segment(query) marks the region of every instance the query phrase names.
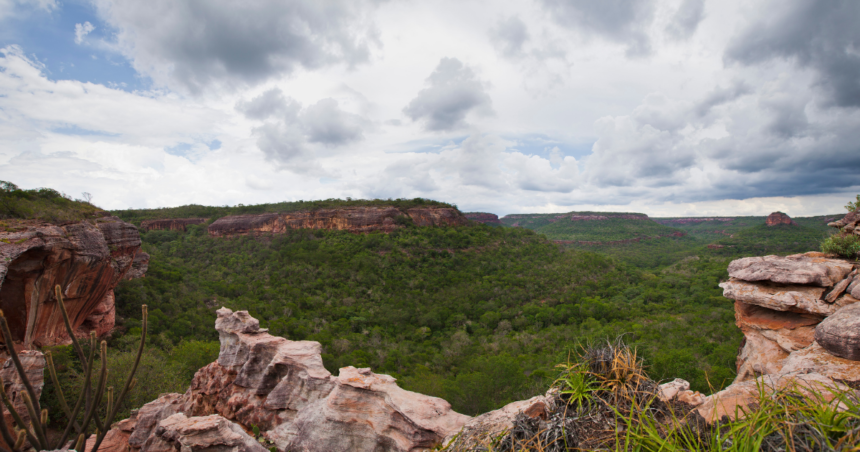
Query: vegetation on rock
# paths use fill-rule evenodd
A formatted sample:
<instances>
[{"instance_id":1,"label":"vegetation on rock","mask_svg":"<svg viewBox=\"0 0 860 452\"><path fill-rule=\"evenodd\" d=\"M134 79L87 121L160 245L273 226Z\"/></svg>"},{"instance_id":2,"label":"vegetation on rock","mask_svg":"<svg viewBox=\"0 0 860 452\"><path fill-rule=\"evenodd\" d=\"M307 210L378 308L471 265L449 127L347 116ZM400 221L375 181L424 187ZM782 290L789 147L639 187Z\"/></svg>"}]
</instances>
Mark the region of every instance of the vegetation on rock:
<instances>
[{"instance_id":1,"label":"vegetation on rock","mask_svg":"<svg viewBox=\"0 0 860 452\"><path fill-rule=\"evenodd\" d=\"M85 200L75 200L66 195L49 188L31 189L22 189L10 182L0 180L0 219L30 219L53 223L63 223L79 221L104 216L105 212Z\"/></svg>"}]
</instances>

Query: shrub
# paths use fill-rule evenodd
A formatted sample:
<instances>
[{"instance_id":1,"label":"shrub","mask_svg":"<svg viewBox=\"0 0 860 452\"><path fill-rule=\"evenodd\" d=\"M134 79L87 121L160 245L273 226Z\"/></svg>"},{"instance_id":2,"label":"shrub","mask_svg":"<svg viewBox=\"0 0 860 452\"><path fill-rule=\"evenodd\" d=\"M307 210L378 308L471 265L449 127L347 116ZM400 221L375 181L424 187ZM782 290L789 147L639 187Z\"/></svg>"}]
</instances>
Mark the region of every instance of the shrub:
<instances>
[{"instance_id":1,"label":"shrub","mask_svg":"<svg viewBox=\"0 0 860 452\"><path fill-rule=\"evenodd\" d=\"M826 239L821 245L822 252L836 254L843 257L850 258L858 257L860 254L860 237L853 235L842 235L836 234Z\"/></svg>"}]
</instances>

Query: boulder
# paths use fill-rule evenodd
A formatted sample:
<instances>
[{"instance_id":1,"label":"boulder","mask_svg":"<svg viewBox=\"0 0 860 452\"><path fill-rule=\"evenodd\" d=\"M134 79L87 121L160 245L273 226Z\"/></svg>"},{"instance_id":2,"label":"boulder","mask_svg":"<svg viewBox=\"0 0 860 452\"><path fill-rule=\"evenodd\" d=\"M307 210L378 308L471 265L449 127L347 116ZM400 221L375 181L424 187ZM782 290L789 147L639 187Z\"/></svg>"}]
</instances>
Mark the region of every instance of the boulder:
<instances>
[{"instance_id":1,"label":"boulder","mask_svg":"<svg viewBox=\"0 0 860 452\"><path fill-rule=\"evenodd\" d=\"M113 304L112 291L132 265L133 259L140 246L139 234L135 227L114 217L104 217L96 220L67 224L61 226L34 222L30 220L20 221L0 235L0 306L7 318L14 340L23 343L25 348L65 344L70 342L54 296L54 287L59 284L63 289L63 297L75 331L85 335L92 331L103 333L112 329L112 309L105 304Z\"/></svg>"},{"instance_id":2,"label":"boulder","mask_svg":"<svg viewBox=\"0 0 860 452\"><path fill-rule=\"evenodd\" d=\"M860 361L860 302L843 307L820 323L815 329L815 340L826 350L835 356L855 361Z\"/></svg>"},{"instance_id":3,"label":"boulder","mask_svg":"<svg viewBox=\"0 0 860 452\"><path fill-rule=\"evenodd\" d=\"M184 398L182 394L171 393L162 395L157 399L144 405L137 413L133 420L134 425L124 424L133 430L128 439L128 445L137 449L141 448L155 431L160 422L164 419L180 412L183 407ZM112 430L118 429L122 431L122 422L115 426Z\"/></svg>"},{"instance_id":4,"label":"boulder","mask_svg":"<svg viewBox=\"0 0 860 452\"><path fill-rule=\"evenodd\" d=\"M820 287L831 287L844 279L853 269L853 265L843 260L823 258L806 255L794 255L785 257L776 256L754 257L743 258L732 261L728 267L729 276L736 279L749 282L766 281L782 284L795 284L812 285Z\"/></svg>"},{"instance_id":5,"label":"boulder","mask_svg":"<svg viewBox=\"0 0 860 452\"><path fill-rule=\"evenodd\" d=\"M238 425L218 415L213 415L201 417L187 417L180 412L164 419L159 423L154 435L148 439L141 452L174 452L178 451L187 452L213 451L248 452L269 452L258 441L247 433Z\"/></svg>"}]
</instances>

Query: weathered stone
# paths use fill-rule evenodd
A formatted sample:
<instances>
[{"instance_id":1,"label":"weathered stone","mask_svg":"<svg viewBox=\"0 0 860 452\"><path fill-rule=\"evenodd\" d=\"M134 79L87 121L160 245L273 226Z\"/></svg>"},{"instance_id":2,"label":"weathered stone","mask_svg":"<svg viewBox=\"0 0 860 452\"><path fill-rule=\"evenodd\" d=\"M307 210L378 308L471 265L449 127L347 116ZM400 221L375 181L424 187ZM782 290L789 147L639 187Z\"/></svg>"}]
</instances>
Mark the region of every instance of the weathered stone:
<instances>
[{"instance_id":1,"label":"weathered stone","mask_svg":"<svg viewBox=\"0 0 860 452\"><path fill-rule=\"evenodd\" d=\"M131 434L134 430L136 426L136 412L133 413L131 417L122 421L115 423L113 427L108 431L99 447L98 452L129 452L130 447L128 441ZM95 445L97 439L96 435L91 435L86 442L86 451L92 451Z\"/></svg>"},{"instance_id":2,"label":"weathered stone","mask_svg":"<svg viewBox=\"0 0 860 452\"><path fill-rule=\"evenodd\" d=\"M819 344L815 342L807 348L792 353L783 363L782 373L799 373L812 372L817 373L837 381L854 382L860 381L860 361L849 360L832 355Z\"/></svg>"},{"instance_id":3,"label":"weathered stone","mask_svg":"<svg viewBox=\"0 0 860 452\"><path fill-rule=\"evenodd\" d=\"M822 317L806 314L799 314L790 312L776 311L762 307L748 304L738 301L735 305L736 324L745 334L751 331L756 331L764 337L774 342L785 351L789 353L809 346L813 341L815 325L822 321Z\"/></svg>"},{"instance_id":4,"label":"weathered stone","mask_svg":"<svg viewBox=\"0 0 860 452\"><path fill-rule=\"evenodd\" d=\"M295 212L229 216L218 219L209 226L209 234L213 236L225 236L267 233L283 233L290 229L323 229L344 230L356 233L365 233L375 231L390 233L399 227L396 221L398 217L409 217L417 226L455 226L468 224L468 220L458 211L452 208L412 208L404 211L394 207L346 207L335 209L322 209L311 211L299 211Z\"/></svg>"},{"instance_id":5,"label":"weathered stone","mask_svg":"<svg viewBox=\"0 0 860 452\"><path fill-rule=\"evenodd\" d=\"M851 283L846 290L851 296L855 298L860 299L860 275L856 275L853 279Z\"/></svg>"},{"instance_id":6,"label":"weathered stone","mask_svg":"<svg viewBox=\"0 0 860 452\"><path fill-rule=\"evenodd\" d=\"M0 371L3 382L3 389L12 402L13 406L24 422L28 424L31 420L23 399L26 389L12 361L7 355ZM19 359L37 397L40 397L44 387L44 372L46 365L46 360L41 352L34 350L18 351ZM14 419L4 406L3 417L9 431L13 431ZM4 440L0 439L0 444L4 444Z\"/></svg>"},{"instance_id":7,"label":"weathered stone","mask_svg":"<svg viewBox=\"0 0 860 452\"><path fill-rule=\"evenodd\" d=\"M820 323L815 329L815 339L825 350L838 357L856 361L860 361L860 303L856 303L843 307Z\"/></svg>"},{"instance_id":8,"label":"weathered stone","mask_svg":"<svg viewBox=\"0 0 860 452\"><path fill-rule=\"evenodd\" d=\"M140 229L144 231L158 230L186 231L188 225L196 225L205 223L209 218L181 218L179 219L167 219L145 220L141 222Z\"/></svg>"},{"instance_id":9,"label":"weathered stone","mask_svg":"<svg viewBox=\"0 0 860 452\"><path fill-rule=\"evenodd\" d=\"M23 343L26 348L62 344L70 342L54 296L54 287L59 284L63 289L63 297L75 332L79 331L85 322L96 325L99 331L110 331L110 309L101 305L114 299L109 294L132 265L133 257L141 245L137 228L114 217L96 219L94 224L86 221L59 226L28 221L17 222L10 231L0 233L0 307L4 313L15 341ZM89 317L96 310L102 312L95 318ZM89 334L85 325L82 333Z\"/></svg>"},{"instance_id":10,"label":"weathered stone","mask_svg":"<svg viewBox=\"0 0 860 452\"><path fill-rule=\"evenodd\" d=\"M185 399L182 394L171 393L162 395L157 399L142 406L137 414L133 433L128 437L128 444L134 448L142 448L162 420L166 418L182 411L183 406Z\"/></svg>"},{"instance_id":11,"label":"weathered stone","mask_svg":"<svg viewBox=\"0 0 860 452\"><path fill-rule=\"evenodd\" d=\"M826 302L831 303L835 302L842 293L844 293L852 281L856 271L855 271L847 277L835 285L831 291L826 295L825 300Z\"/></svg>"},{"instance_id":12,"label":"weathered stone","mask_svg":"<svg viewBox=\"0 0 860 452\"><path fill-rule=\"evenodd\" d=\"M850 389L850 388L818 373L787 373L779 375L766 375L755 379L734 383L725 389L705 398L704 403L697 408L698 413L709 423L719 420L724 416L734 420L744 416L760 399L761 391L766 397L776 391L792 388L802 394L809 396L814 392L822 397L826 403L835 398L837 394Z\"/></svg>"},{"instance_id":13,"label":"weathered stone","mask_svg":"<svg viewBox=\"0 0 860 452\"><path fill-rule=\"evenodd\" d=\"M833 313L839 308L834 304L827 303L822 300L825 288L797 285L778 285L766 283L752 283L733 279L718 284L724 290L723 296L730 299L779 311L787 311L825 316Z\"/></svg>"},{"instance_id":14,"label":"weathered stone","mask_svg":"<svg viewBox=\"0 0 860 452\"><path fill-rule=\"evenodd\" d=\"M737 375L733 384L752 379L762 375L773 374L777 374L782 370L783 362L790 354L783 349L776 342L765 337L758 331L752 330L745 333L745 343L737 359Z\"/></svg>"},{"instance_id":15,"label":"weathered stone","mask_svg":"<svg viewBox=\"0 0 860 452\"><path fill-rule=\"evenodd\" d=\"M789 216L782 212L773 212L767 217L766 222L766 226L787 225L795 225L795 223Z\"/></svg>"},{"instance_id":16,"label":"weathered stone","mask_svg":"<svg viewBox=\"0 0 860 452\"><path fill-rule=\"evenodd\" d=\"M553 405L553 398L548 395L535 396L529 399L510 403L499 409L485 413L470 420L461 429L445 438L444 444L452 446L456 440L457 450L471 450L485 445L502 433L512 428L514 420L520 412L534 418L544 416L550 411Z\"/></svg>"},{"instance_id":17,"label":"weathered stone","mask_svg":"<svg viewBox=\"0 0 860 452\"><path fill-rule=\"evenodd\" d=\"M134 256L131 267L126 274L124 278L126 280L138 279L144 277L148 268L150 257L148 253L139 250Z\"/></svg>"},{"instance_id":18,"label":"weathered stone","mask_svg":"<svg viewBox=\"0 0 860 452\"><path fill-rule=\"evenodd\" d=\"M159 424L154 434L148 440L140 452L174 452L178 450L184 452L213 451L248 452L269 452L257 440L249 435L238 425L218 415L188 418L180 412L162 420Z\"/></svg>"},{"instance_id":19,"label":"weathered stone","mask_svg":"<svg viewBox=\"0 0 860 452\"><path fill-rule=\"evenodd\" d=\"M685 403L694 407L700 406L705 403L706 397L701 392L695 391L686 390L678 393L676 400Z\"/></svg>"},{"instance_id":20,"label":"weathered stone","mask_svg":"<svg viewBox=\"0 0 860 452\"><path fill-rule=\"evenodd\" d=\"M842 260L822 258L805 255L795 255L784 257L776 256L754 257L743 258L732 261L728 267L729 277L749 282L766 281L782 284L804 284L822 287L830 287L842 280L853 270L853 264Z\"/></svg>"},{"instance_id":21,"label":"weathered stone","mask_svg":"<svg viewBox=\"0 0 860 452\"><path fill-rule=\"evenodd\" d=\"M675 398L680 392L689 390L690 386L688 381L678 378L677 378L672 381L659 385L658 394L657 393L659 399L665 402L669 401Z\"/></svg>"}]
</instances>

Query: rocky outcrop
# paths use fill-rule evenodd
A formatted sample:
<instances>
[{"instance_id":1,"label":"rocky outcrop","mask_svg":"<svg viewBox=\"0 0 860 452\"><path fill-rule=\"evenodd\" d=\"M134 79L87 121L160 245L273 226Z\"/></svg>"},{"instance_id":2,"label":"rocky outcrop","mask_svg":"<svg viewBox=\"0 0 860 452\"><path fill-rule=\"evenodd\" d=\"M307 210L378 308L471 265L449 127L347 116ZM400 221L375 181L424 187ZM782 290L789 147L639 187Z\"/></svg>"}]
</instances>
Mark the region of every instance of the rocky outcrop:
<instances>
[{"instance_id":1,"label":"rocky outcrop","mask_svg":"<svg viewBox=\"0 0 860 452\"><path fill-rule=\"evenodd\" d=\"M144 277L149 265L150 257L148 253L139 250L135 255L130 269L129 269L124 277L125 280L139 279Z\"/></svg>"},{"instance_id":2,"label":"rocky outcrop","mask_svg":"<svg viewBox=\"0 0 860 452\"><path fill-rule=\"evenodd\" d=\"M553 407L556 399L551 392L555 390L551 390L547 394L538 396L525 400L513 402L499 409L488 412L473 418L460 429L447 437L444 443L454 450L484 450L485 446L500 435L508 431L513 427L516 417L521 414L533 419L539 418L546 420Z\"/></svg>"},{"instance_id":3,"label":"rocky outcrop","mask_svg":"<svg viewBox=\"0 0 860 452\"><path fill-rule=\"evenodd\" d=\"M484 224L493 225L503 225L496 214L479 212L468 212L463 215L469 220Z\"/></svg>"},{"instance_id":4,"label":"rocky outcrop","mask_svg":"<svg viewBox=\"0 0 860 452\"><path fill-rule=\"evenodd\" d=\"M845 235L849 234L860 235L860 211L854 211L849 213L842 219L829 223L828 226L837 228Z\"/></svg>"},{"instance_id":5,"label":"rocky outcrop","mask_svg":"<svg viewBox=\"0 0 860 452\"><path fill-rule=\"evenodd\" d=\"M857 278L857 263L831 258L821 253L811 252L787 257L769 256L738 259L730 263L728 270L730 280L720 284L726 297L735 300L736 323L745 337L737 362L738 373L734 383L721 392L708 397L698 412L710 422L725 415L734 418L736 406L742 408L758 399L762 387L768 392L796 386L801 392L815 390L830 398L834 392L847 389L844 383L860 382L860 309L860 299L853 297L849 289Z\"/></svg>"},{"instance_id":6,"label":"rocky outcrop","mask_svg":"<svg viewBox=\"0 0 860 452\"><path fill-rule=\"evenodd\" d=\"M183 413L177 413L161 421L154 433L147 441L141 451L146 452L175 452L179 450L186 452L209 451L256 452L269 452L258 441L247 433L238 425L218 415L187 418Z\"/></svg>"},{"instance_id":7,"label":"rocky outcrop","mask_svg":"<svg viewBox=\"0 0 860 452\"><path fill-rule=\"evenodd\" d=\"M767 217L766 222L766 226L789 225L796 225L796 223L786 214L782 212L773 212Z\"/></svg>"},{"instance_id":8,"label":"rocky outcrop","mask_svg":"<svg viewBox=\"0 0 860 452\"><path fill-rule=\"evenodd\" d=\"M230 447L245 448L245 441L231 435L239 432L234 422L247 428L254 425L260 428L262 437L280 450L298 450L310 452L360 451L365 450L414 452L432 449L446 437L458 431L470 418L454 412L446 401L400 389L391 376L375 374L368 369L341 368L337 377L331 375L322 364L320 343L310 341L293 341L269 335L246 311L234 312L222 307L217 313L216 327L221 341L221 349L218 360L199 370L186 394L168 394L144 406L137 415L127 441L129 447L143 451L168 451L167 447L204 447L207 439L223 434L233 438ZM111 432L112 438L120 438L130 429L126 423L124 432Z\"/></svg>"},{"instance_id":9,"label":"rocky outcrop","mask_svg":"<svg viewBox=\"0 0 860 452\"><path fill-rule=\"evenodd\" d=\"M25 387L17 372L11 359L4 352L2 359L5 359L0 370L0 376L3 382L3 389L11 401L13 406L22 418L25 423L29 423L31 420L22 396L26 393ZM19 359L37 397L40 397L44 386L44 370L46 366L46 360L41 352L34 350L19 351ZM3 420L10 432L15 432L12 428L15 424L12 416L4 406L3 413ZM5 442L0 438L0 445Z\"/></svg>"},{"instance_id":10,"label":"rocky outcrop","mask_svg":"<svg viewBox=\"0 0 860 452\"><path fill-rule=\"evenodd\" d=\"M22 220L15 227L0 234L0 307L6 316L14 339L26 348L67 343L69 339L54 296L54 287L59 284L63 289L63 297L76 334L86 335L91 331L103 334L113 329L113 290L133 264L134 257L141 245L137 228L114 217L104 218L59 226Z\"/></svg>"},{"instance_id":11,"label":"rocky outcrop","mask_svg":"<svg viewBox=\"0 0 860 452\"><path fill-rule=\"evenodd\" d=\"M208 218L180 218L178 219L167 219L145 220L141 222L140 229L144 231L159 230L186 231L188 225L195 225L207 223Z\"/></svg>"},{"instance_id":12,"label":"rocky outcrop","mask_svg":"<svg viewBox=\"0 0 860 452\"><path fill-rule=\"evenodd\" d=\"M322 209L311 211L299 211L295 212L229 216L218 219L209 226L209 234L213 236L228 236L267 233L283 233L291 229L319 229L344 230L355 233L366 233L376 231L389 233L410 221L417 226L458 226L468 224L468 220L458 210L451 208L411 208L405 211L394 207L350 207L335 209Z\"/></svg>"}]
</instances>

